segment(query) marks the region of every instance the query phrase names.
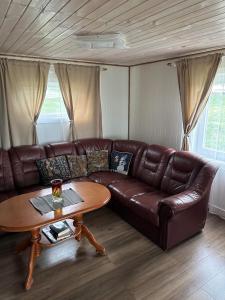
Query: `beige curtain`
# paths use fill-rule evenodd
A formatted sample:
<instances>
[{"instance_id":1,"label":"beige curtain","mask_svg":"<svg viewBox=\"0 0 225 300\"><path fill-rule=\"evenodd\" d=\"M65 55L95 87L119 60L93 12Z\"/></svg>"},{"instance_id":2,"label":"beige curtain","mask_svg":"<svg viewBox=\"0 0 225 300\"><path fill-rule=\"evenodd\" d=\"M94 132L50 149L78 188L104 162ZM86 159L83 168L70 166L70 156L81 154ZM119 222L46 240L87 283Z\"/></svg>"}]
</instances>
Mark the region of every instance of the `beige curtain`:
<instances>
[{"instance_id":1,"label":"beige curtain","mask_svg":"<svg viewBox=\"0 0 225 300\"><path fill-rule=\"evenodd\" d=\"M213 81L215 77L222 55L220 54L214 54L196 58L186 59L177 62L177 70L181 103L183 122L184 134L182 148L184 150L189 150L189 135L194 128L208 100L209 95L211 91Z\"/></svg>"},{"instance_id":2,"label":"beige curtain","mask_svg":"<svg viewBox=\"0 0 225 300\"><path fill-rule=\"evenodd\" d=\"M99 67L94 67L63 64L55 64L55 70L59 81L60 87L71 124L71 139L73 140L78 138L97 137L102 137L102 122L101 113L100 90L100 72Z\"/></svg>"},{"instance_id":3,"label":"beige curtain","mask_svg":"<svg viewBox=\"0 0 225 300\"><path fill-rule=\"evenodd\" d=\"M41 62L34 62L0 59L0 106L2 107L0 125L2 147L7 149L11 146L34 144L37 142L36 133L36 124L44 98L46 91L49 67L49 64Z\"/></svg>"}]
</instances>

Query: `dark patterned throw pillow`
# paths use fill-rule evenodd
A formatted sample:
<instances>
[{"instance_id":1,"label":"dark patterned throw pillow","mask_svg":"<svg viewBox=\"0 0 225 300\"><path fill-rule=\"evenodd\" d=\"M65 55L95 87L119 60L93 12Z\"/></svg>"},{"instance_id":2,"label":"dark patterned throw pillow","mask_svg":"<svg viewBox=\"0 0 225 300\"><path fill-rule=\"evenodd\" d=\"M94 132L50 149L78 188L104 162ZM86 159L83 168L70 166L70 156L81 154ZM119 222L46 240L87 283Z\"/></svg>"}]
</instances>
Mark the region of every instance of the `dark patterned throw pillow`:
<instances>
[{"instance_id":1,"label":"dark patterned throw pillow","mask_svg":"<svg viewBox=\"0 0 225 300\"><path fill-rule=\"evenodd\" d=\"M56 156L56 157L45 159L41 159L36 161L36 162L41 179L42 183L45 185L49 185L51 180L58 178L62 179L63 181L71 179L71 176L69 168L66 157L64 156Z\"/></svg>"},{"instance_id":2,"label":"dark patterned throw pillow","mask_svg":"<svg viewBox=\"0 0 225 300\"><path fill-rule=\"evenodd\" d=\"M88 169L88 173L96 172L101 171L105 171L109 170L109 163L108 150L101 150L99 151L93 151L87 152Z\"/></svg>"},{"instance_id":3,"label":"dark patterned throw pillow","mask_svg":"<svg viewBox=\"0 0 225 300\"><path fill-rule=\"evenodd\" d=\"M71 178L81 177L83 176L87 176L87 159L86 155L67 155L67 159L70 170L71 176Z\"/></svg>"},{"instance_id":4,"label":"dark patterned throw pillow","mask_svg":"<svg viewBox=\"0 0 225 300\"><path fill-rule=\"evenodd\" d=\"M128 152L121 152L113 150L111 153L110 169L115 172L121 173L127 175L129 171L129 168L133 154Z\"/></svg>"}]
</instances>

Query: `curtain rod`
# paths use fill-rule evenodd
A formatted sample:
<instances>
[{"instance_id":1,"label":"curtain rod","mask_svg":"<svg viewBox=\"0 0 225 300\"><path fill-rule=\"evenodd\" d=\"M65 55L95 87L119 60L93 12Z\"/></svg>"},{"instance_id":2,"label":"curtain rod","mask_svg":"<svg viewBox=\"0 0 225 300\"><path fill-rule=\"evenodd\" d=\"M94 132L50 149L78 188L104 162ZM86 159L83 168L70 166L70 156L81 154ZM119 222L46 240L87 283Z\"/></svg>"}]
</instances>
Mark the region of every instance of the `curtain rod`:
<instances>
[{"instance_id":1,"label":"curtain rod","mask_svg":"<svg viewBox=\"0 0 225 300\"><path fill-rule=\"evenodd\" d=\"M61 63L79 65L90 66L92 65L102 67L101 69L102 71L106 71L107 70L107 66L112 66L127 67L129 66L122 65L110 64L87 61L83 61L79 60L75 61L69 60L63 60L57 59L51 58L53 59L43 57L43 58L38 57L34 57L22 55L18 56L19 55L7 55L3 53L0 53L0 58L5 58L18 60L31 61L38 61L47 62L51 64L57 63Z\"/></svg>"}]
</instances>

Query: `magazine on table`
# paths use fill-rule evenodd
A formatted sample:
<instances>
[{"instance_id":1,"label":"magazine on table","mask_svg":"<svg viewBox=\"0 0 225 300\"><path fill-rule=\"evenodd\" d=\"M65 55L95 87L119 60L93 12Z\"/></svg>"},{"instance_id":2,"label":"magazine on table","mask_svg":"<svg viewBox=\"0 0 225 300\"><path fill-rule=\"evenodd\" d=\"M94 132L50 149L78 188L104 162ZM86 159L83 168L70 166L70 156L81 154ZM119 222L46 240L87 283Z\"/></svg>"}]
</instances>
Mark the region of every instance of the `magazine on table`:
<instances>
[{"instance_id":1,"label":"magazine on table","mask_svg":"<svg viewBox=\"0 0 225 300\"><path fill-rule=\"evenodd\" d=\"M46 236L51 243L56 243L61 240L65 239L75 234L73 232L67 221L59 221L59 222L52 224L42 229L43 234Z\"/></svg>"}]
</instances>

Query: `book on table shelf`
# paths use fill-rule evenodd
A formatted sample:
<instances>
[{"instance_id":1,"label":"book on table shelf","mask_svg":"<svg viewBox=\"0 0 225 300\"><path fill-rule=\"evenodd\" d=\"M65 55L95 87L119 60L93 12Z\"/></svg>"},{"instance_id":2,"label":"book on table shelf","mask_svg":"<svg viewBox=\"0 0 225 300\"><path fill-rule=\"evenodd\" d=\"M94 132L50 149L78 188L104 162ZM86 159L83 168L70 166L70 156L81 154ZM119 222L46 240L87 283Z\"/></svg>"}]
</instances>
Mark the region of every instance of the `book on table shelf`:
<instances>
[{"instance_id":1,"label":"book on table shelf","mask_svg":"<svg viewBox=\"0 0 225 300\"><path fill-rule=\"evenodd\" d=\"M59 221L59 222L52 224L42 229L42 231L51 243L56 243L56 242L67 238L72 236L74 234L67 221Z\"/></svg>"}]
</instances>

